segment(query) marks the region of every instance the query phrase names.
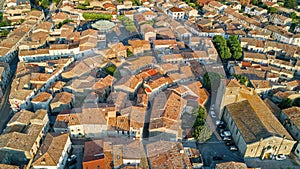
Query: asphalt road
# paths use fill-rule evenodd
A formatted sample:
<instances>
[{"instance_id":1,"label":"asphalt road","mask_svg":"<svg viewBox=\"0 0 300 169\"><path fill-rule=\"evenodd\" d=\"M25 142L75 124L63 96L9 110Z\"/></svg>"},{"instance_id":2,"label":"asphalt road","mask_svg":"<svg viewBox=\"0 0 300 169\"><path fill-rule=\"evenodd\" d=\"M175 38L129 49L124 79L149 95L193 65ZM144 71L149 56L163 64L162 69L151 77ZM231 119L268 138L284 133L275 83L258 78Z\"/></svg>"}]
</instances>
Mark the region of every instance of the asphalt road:
<instances>
[{"instance_id":1,"label":"asphalt road","mask_svg":"<svg viewBox=\"0 0 300 169\"><path fill-rule=\"evenodd\" d=\"M10 119L12 117L13 113L12 109L10 108L9 99L9 98L11 87L10 87L13 80L14 76L17 66L17 59L15 59L13 63L10 64L11 76L7 86L7 89L4 94L0 102L0 134L2 133L4 128L5 128L7 123Z\"/></svg>"},{"instance_id":2,"label":"asphalt road","mask_svg":"<svg viewBox=\"0 0 300 169\"><path fill-rule=\"evenodd\" d=\"M223 141L209 141L209 142L198 144L198 148L201 153L204 162L204 166L211 167L215 167L215 164L223 162L235 161L238 162L244 162L244 160L241 156L238 151L230 151ZM222 158L222 160L216 161L212 160L214 156L218 156Z\"/></svg>"},{"instance_id":3,"label":"asphalt road","mask_svg":"<svg viewBox=\"0 0 300 169\"><path fill-rule=\"evenodd\" d=\"M78 169L82 169L83 154L83 150L84 146L82 145L72 145L72 149L73 149L71 154L73 155L73 154L77 156L76 163L71 165L72 166L77 166L74 168Z\"/></svg>"},{"instance_id":4,"label":"asphalt road","mask_svg":"<svg viewBox=\"0 0 300 169\"><path fill-rule=\"evenodd\" d=\"M5 93L1 101L0 118L1 116L0 121L0 132L1 134L4 128L5 128L7 123L12 116L13 114L12 108L11 110L9 102L8 99L9 101L10 88L8 88L5 92Z\"/></svg>"}]
</instances>

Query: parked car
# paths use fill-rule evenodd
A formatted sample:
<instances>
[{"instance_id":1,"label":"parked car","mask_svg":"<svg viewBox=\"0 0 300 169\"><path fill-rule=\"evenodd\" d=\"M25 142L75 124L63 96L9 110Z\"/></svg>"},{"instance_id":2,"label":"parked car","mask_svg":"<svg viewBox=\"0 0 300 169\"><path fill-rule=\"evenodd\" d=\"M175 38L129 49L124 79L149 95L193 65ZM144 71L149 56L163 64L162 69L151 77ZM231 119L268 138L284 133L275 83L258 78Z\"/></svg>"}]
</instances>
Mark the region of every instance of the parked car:
<instances>
[{"instance_id":1,"label":"parked car","mask_svg":"<svg viewBox=\"0 0 300 169\"><path fill-rule=\"evenodd\" d=\"M231 137L225 136L224 138L223 136L223 141L231 141Z\"/></svg>"},{"instance_id":2,"label":"parked car","mask_svg":"<svg viewBox=\"0 0 300 169\"><path fill-rule=\"evenodd\" d=\"M282 154L277 154L279 155L275 156L275 159L279 161L287 159L286 158L286 156Z\"/></svg>"},{"instance_id":3,"label":"parked car","mask_svg":"<svg viewBox=\"0 0 300 169\"><path fill-rule=\"evenodd\" d=\"M219 120L217 120L216 123L216 125L224 124L224 122Z\"/></svg>"},{"instance_id":4,"label":"parked car","mask_svg":"<svg viewBox=\"0 0 300 169\"><path fill-rule=\"evenodd\" d=\"M216 115L214 111L211 111L211 116L212 118L216 118Z\"/></svg>"},{"instance_id":5,"label":"parked car","mask_svg":"<svg viewBox=\"0 0 300 169\"><path fill-rule=\"evenodd\" d=\"M218 124L217 127L221 129L225 129L226 128L225 124Z\"/></svg>"},{"instance_id":6,"label":"parked car","mask_svg":"<svg viewBox=\"0 0 300 169\"><path fill-rule=\"evenodd\" d=\"M222 157L218 156L214 156L213 159L214 161L218 161L223 160Z\"/></svg>"},{"instance_id":7,"label":"parked car","mask_svg":"<svg viewBox=\"0 0 300 169\"><path fill-rule=\"evenodd\" d=\"M220 134L221 137L226 137L224 136L231 137L231 132L229 131L222 131Z\"/></svg>"},{"instance_id":8,"label":"parked car","mask_svg":"<svg viewBox=\"0 0 300 169\"><path fill-rule=\"evenodd\" d=\"M230 151L237 151L237 147L233 145L229 147Z\"/></svg>"},{"instance_id":9,"label":"parked car","mask_svg":"<svg viewBox=\"0 0 300 169\"><path fill-rule=\"evenodd\" d=\"M229 141L225 143L227 145L225 146L230 146L234 145L234 143L230 141Z\"/></svg>"},{"instance_id":10,"label":"parked car","mask_svg":"<svg viewBox=\"0 0 300 169\"><path fill-rule=\"evenodd\" d=\"M68 163L71 164L75 163L77 158L77 156L73 154L73 155L70 156L67 160Z\"/></svg>"}]
</instances>

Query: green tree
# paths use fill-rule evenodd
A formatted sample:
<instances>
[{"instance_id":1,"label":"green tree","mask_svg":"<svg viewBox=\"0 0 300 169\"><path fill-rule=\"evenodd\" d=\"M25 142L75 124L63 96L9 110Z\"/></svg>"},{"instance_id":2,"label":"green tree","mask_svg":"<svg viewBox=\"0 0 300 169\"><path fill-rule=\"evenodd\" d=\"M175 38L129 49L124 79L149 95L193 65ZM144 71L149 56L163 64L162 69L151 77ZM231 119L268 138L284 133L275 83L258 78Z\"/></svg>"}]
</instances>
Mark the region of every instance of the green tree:
<instances>
[{"instance_id":1,"label":"green tree","mask_svg":"<svg viewBox=\"0 0 300 169\"><path fill-rule=\"evenodd\" d=\"M133 56L133 53L128 49L126 50L127 54L127 57L129 57Z\"/></svg>"},{"instance_id":2,"label":"green tree","mask_svg":"<svg viewBox=\"0 0 300 169\"><path fill-rule=\"evenodd\" d=\"M284 7L291 9L297 9L297 0L285 0L284 3Z\"/></svg>"},{"instance_id":3,"label":"green tree","mask_svg":"<svg viewBox=\"0 0 300 169\"><path fill-rule=\"evenodd\" d=\"M83 14L83 18L87 20L96 20L100 19L107 20L111 20L112 16L111 14L98 13L94 13L84 12Z\"/></svg>"},{"instance_id":4,"label":"green tree","mask_svg":"<svg viewBox=\"0 0 300 169\"><path fill-rule=\"evenodd\" d=\"M272 14L276 14L278 12L276 8L272 7L269 7L268 9L268 13Z\"/></svg>"},{"instance_id":5,"label":"green tree","mask_svg":"<svg viewBox=\"0 0 300 169\"><path fill-rule=\"evenodd\" d=\"M291 12L293 13L290 13L290 18L294 20L297 18L297 14L295 12Z\"/></svg>"},{"instance_id":6,"label":"green tree","mask_svg":"<svg viewBox=\"0 0 300 169\"><path fill-rule=\"evenodd\" d=\"M52 3L53 1L56 5L57 6L61 0L52 0Z\"/></svg>"},{"instance_id":7,"label":"green tree","mask_svg":"<svg viewBox=\"0 0 300 169\"><path fill-rule=\"evenodd\" d=\"M200 142L204 142L210 139L212 135L212 131L210 129L207 125L202 125L200 126L196 126L198 127L194 128L193 136L196 140Z\"/></svg>"},{"instance_id":8,"label":"green tree","mask_svg":"<svg viewBox=\"0 0 300 169\"><path fill-rule=\"evenodd\" d=\"M88 8L85 6L80 4L78 5L77 5L76 9L86 10Z\"/></svg>"},{"instance_id":9,"label":"green tree","mask_svg":"<svg viewBox=\"0 0 300 169\"><path fill-rule=\"evenodd\" d=\"M49 4L50 4L49 0L41 0L40 2L40 6L44 8L48 8Z\"/></svg>"},{"instance_id":10,"label":"green tree","mask_svg":"<svg viewBox=\"0 0 300 169\"><path fill-rule=\"evenodd\" d=\"M248 78L246 76L234 74L234 77L242 84L247 86L249 82Z\"/></svg>"},{"instance_id":11,"label":"green tree","mask_svg":"<svg viewBox=\"0 0 300 169\"><path fill-rule=\"evenodd\" d=\"M134 25L130 25L125 27L127 31L129 31L131 33L135 31L136 29Z\"/></svg>"},{"instance_id":12,"label":"green tree","mask_svg":"<svg viewBox=\"0 0 300 169\"><path fill-rule=\"evenodd\" d=\"M206 109L201 106L199 106L199 107L194 109L192 114L195 118L204 119L206 118L207 114Z\"/></svg>"},{"instance_id":13,"label":"green tree","mask_svg":"<svg viewBox=\"0 0 300 169\"><path fill-rule=\"evenodd\" d=\"M113 76L116 70L116 66L115 65L111 65L107 67L106 66L105 70L107 73Z\"/></svg>"},{"instance_id":14,"label":"green tree","mask_svg":"<svg viewBox=\"0 0 300 169\"><path fill-rule=\"evenodd\" d=\"M7 30L4 30L0 31L0 36L2 37L6 37L9 33L9 31Z\"/></svg>"},{"instance_id":15,"label":"green tree","mask_svg":"<svg viewBox=\"0 0 300 169\"><path fill-rule=\"evenodd\" d=\"M213 37L213 43L216 48L216 49L218 52L218 53L221 57L223 61L225 61L231 58L231 55L230 50L227 45L226 41L224 37L220 35L217 35Z\"/></svg>"},{"instance_id":16,"label":"green tree","mask_svg":"<svg viewBox=\"0 0 300 169\"><path fill-rule=\"evenodd\" d=\"M280 104L279 103L279 108L284 109L292 107L293 101L292 99L288 98L284 98Z\"/></svg>"},{"instance_id":17,"label":"green tree","mask_svg":"<svg viewBox=\"0 0 300 169\"><path fill-rule=\"evenodd\" d=\"M85 6L89 6L90 4L90 0L85 0L84 4Z\"/></svg>"},{"instance_id":18,"label":"green tree","mask_svg":"<svg viewBox=\"0 0 300 169\"><path fill-rule=\"evenodd\" d=\"M235 60L236 58L236 60L241 58L242 56L242 52L243 52L240 42L238 38L238 36L234 35L235 36L230 36L227 41L228 46L232 55Z\"/></svg>"},{"instance_id":19,"label":"green tree","mask_svg":"<svg viewBox=\"0 0 300 169\"><path fill-rule=\"evenodd\" d=\"M258 5L259 1L260 0L252 0L251 3L251 4L255 5Z\"/></svg>"}]
</instances>

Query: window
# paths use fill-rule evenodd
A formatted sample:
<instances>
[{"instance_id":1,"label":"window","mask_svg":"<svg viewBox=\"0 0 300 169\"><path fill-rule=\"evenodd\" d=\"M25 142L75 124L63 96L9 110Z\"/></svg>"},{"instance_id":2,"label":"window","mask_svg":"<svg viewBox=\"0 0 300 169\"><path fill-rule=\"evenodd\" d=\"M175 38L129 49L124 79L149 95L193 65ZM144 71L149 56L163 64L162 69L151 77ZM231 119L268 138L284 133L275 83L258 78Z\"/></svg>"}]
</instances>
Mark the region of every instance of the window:
<instances>
[{"instance_id":1,"label":"window","mask_svg":"<svg viewBox=\"0 0 300 169\"><path fill-rule=\"evenodd\" d=\"M80 131L80 129L77 130Z\"/></svg>"},{"instance_id":2,"label":"window","mask_svg":"<svg viewBox=\"0 0 300 169\"><path fill-rule=\"evenodd\" d=\"M253 152L253 149L251 149L251 152Z\"/></svg>"}]
</instances>

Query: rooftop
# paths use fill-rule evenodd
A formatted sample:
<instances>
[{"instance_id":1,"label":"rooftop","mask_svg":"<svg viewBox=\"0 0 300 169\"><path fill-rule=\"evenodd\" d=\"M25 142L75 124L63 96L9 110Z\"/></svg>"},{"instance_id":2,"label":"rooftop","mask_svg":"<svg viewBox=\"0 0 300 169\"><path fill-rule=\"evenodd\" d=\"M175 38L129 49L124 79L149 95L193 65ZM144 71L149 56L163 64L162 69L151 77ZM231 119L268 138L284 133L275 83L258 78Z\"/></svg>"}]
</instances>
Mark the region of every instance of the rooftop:
<instances>
[{"instance_id":1,"label":"rooftop","mask_svg":"<svg viewBox=\"0 0 300 169\"><path fill-rule=\"evenodd\" d=\"M57 165L60 161L60 159L62 155L66 145L69 139L69 133L62 134L56 133L48 133L45 138L34 159L32 165L35 166L57 166Z\"/></svg>"},{"instance_id":2,"label":"rooftop","mask_svg":"<svg viewBox=\"0 0 300 169\"><path fill-rule=\"evenodd\" d=\"M292 122L298 129L299 131L300 129L300 108L298 107L292 107L290 108L284 109L282 110Z\"/></svg>"},{"instance_id":3,"label":"rooftop","mask_svg":"<svg viewBox=\"0 0 300 169\"><path fill-rule=\"evenodd\" d=\"M50 93L44 92L40 92L42 93L39 93L30 101L35 102L46 102L53 97L52 96Z\"/></svg>"}]
</instances>

